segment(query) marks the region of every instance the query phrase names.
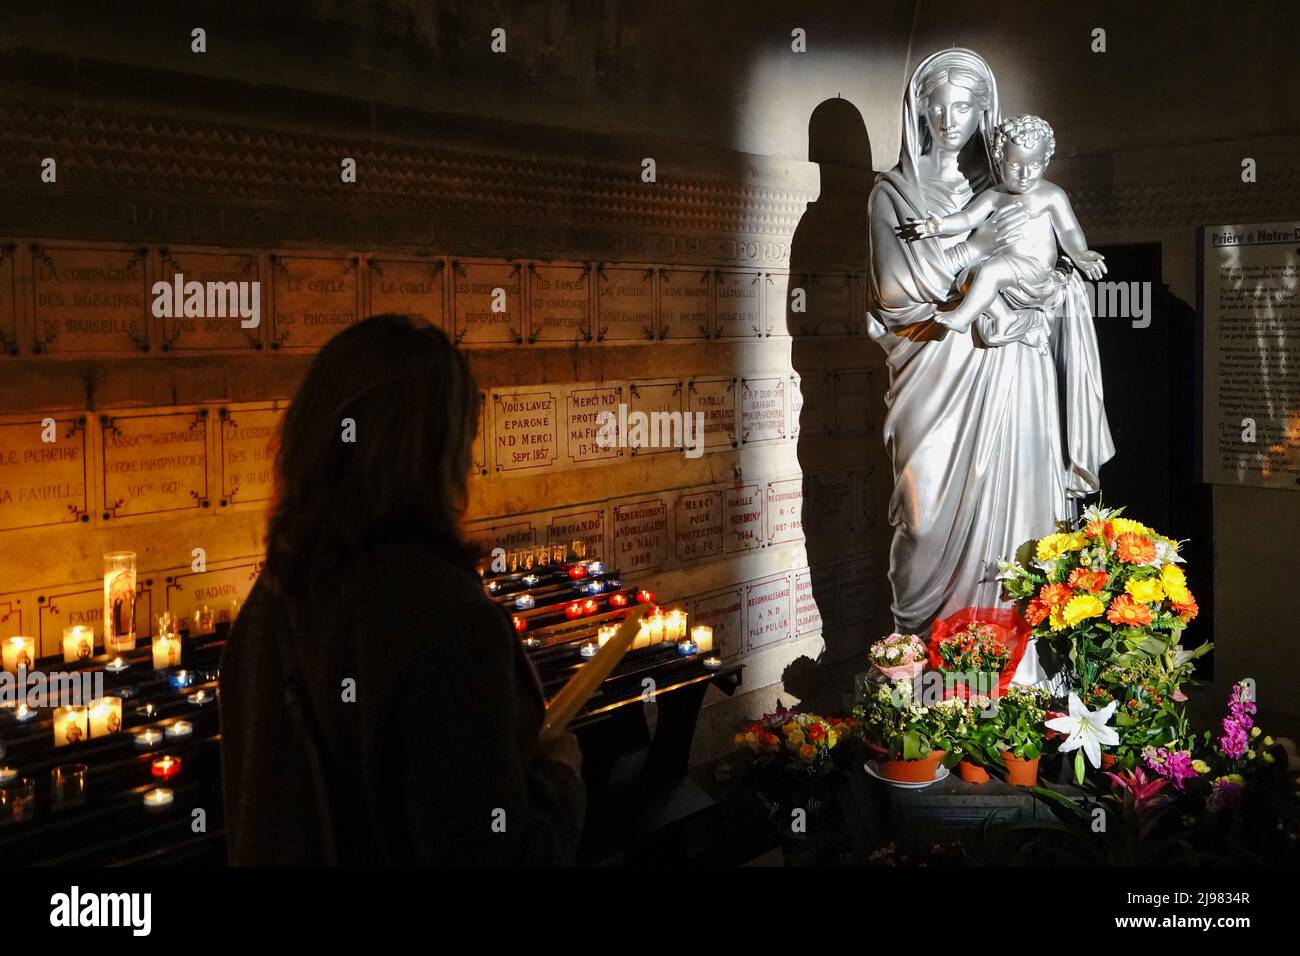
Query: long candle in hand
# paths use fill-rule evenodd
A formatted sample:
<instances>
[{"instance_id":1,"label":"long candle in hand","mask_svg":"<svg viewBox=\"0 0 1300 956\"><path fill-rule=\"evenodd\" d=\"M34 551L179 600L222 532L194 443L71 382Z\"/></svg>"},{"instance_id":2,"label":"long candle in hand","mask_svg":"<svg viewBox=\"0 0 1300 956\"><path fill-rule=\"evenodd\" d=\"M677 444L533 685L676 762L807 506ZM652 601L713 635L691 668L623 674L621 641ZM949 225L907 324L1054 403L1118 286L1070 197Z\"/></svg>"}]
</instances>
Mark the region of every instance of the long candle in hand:
<instances>
[{"instance_id":1,"label":"long candle in hand","mask_svg":"<svg viewBox=\"0 0 1300 956\"><path fill-rule=\"evenodd\" d=\"M595 656L585 662L574 676L548 704L542 731L543 736L562 732L585 702L589 700L601 684L630 648L638 633L641 618L648 609L643 605L629 610L617 631L597 652Z\"/></svg>"}]
</instances>

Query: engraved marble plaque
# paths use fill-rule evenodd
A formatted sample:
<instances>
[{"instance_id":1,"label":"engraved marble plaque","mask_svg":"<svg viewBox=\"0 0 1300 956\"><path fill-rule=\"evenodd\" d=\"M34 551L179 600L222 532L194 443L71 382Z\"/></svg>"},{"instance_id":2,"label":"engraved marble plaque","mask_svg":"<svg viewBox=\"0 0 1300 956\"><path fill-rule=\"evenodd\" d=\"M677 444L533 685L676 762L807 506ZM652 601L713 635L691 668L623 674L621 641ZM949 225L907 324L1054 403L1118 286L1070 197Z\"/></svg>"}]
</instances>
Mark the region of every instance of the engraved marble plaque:
<instances>
[{"instance_id":1,"label":"engraved marble plaque","mask_svg":"<svg viewBox=\"0 0 1300 956\"><path fill-rule=\"evenodd\" d=\"M572 386L566 396L566 423L567 453L570 461L576 463L615 460L623 455L624 449L617 444L602 447L598 440L602 428L600 413L607 412L615 417L610 427L617 438L617 420L619 405L623 402L624 388L620 383L615 385Z\"/></svg>"},{"instance_id":2,"label":"engraved marble plaque","mask_svg":"<svg viewBox=\"0 0 1300 956\"><path fill-rule=\"evenodd\" d=\"M745 271L719 270L715 277L715 321L716 335L721 338L759 337L766 333L762 303L763 284L762 273Z\"/></svg>"},{"instance_id":3,"label":"engraved marble plaque","mask_svg":"<svg viewBox=\"0 0 1300 956\"><path fill-rule=\"evenodd\" d=\"M17 329L17 281L14 254L11 246L0 246L0 356L18 354Z\"/></svg>"},{"instance_id":4,"label":"engraved marble plaque","mask_svg":"<svg viewBox=\"0 0 1300 956\"><path fill-rule=\"evenodd\" d=\"M803 477L770 481L767 484L766 506L767 518L767 541L769 545L799 541L805 536L802 521L803 489Z\"/></svg>"},{"instance_id":5,"label":"engraved marble plaque","mask_svg":"<svg viewBox=\"0 0 1300 956\"><path fill-rule=\"evenodd\" d=\"M467 526L465 532L467 539L489 552L498 548L508 552L517 549L534 547L537 542L537 535L532 517L527 517L519 520L511 521L490 521L473 523Z\"/></svg>"},{"instance_id":6,"label":"engraved marble plaque","mask_svg":"<svg viewBox=\"0 0 1300 956\"><path fill-rule=\"evenodd\" d=\"M42 354L139 353L149 351L148 326L149 303L144 251L91 247L33 247L33 287L34 351Z\"/></svg>"},{"instance_id":7,"label":"engraved marble plaque","mask_svg":"<svg viewBox=\"0 0 1300 956\"><path fill-rule=\"evenodd\" d=\"M551 468L559 457L559 404L556 390L538 389L493 394L493 441L496 457L496 470L507 474Z\"/></svg>"},{"instance_id":8,"label":"engraved marble plaque","mask_svg":"<svg viewBox=\"0 0 1300 956\"><path fill-rule=\"evenodd\" d=\"M783 440L787 435L786 406L786 379L779 377L741 380L741 443L745 444L764 441Z\"/></svg>"},{"instance_id":9,"label":"engraved marble plaque","mask_svg":"<svg viewBox=\"0 0 1300 956\"><path fill-rule=\"evenodd\" d=\"M694 492L683 492L678 496L675 506L675 528L676 555L679 562L687 562L721 554L723 549L723 491L716 489Z\"/></svg>"},{"instance_id":10,"label":"engraved marble plaque","mask_svg":"<svg viewBox=\"0 0 1300 956\"><path fill-rule=\"evenodd\" d=\"M441 328L445 328L445 302L446 266L443 259L395 259L372 257L367 262L367 274L369 286L369 314L395 313L411 315Z\"/></svg>"},{"instance_id":11,"label":"engraved marble plaque","mask_svg":"<svg viewBox=\"0 0 1300 956\"><path fill-rule=\"evenodd\" d=\"M480 391L476 434L471 447L471 476L486 476L489 472L487 434L489 427L486 400L486 394Z\"/></svg>"},{"instance_id":12,"label":"engraved marble plaque","mask_svg":"<svg viewBox=\"0 0 1300 956\"><path fill-rule=\"evenodd\" d=\"M259 558L250 558L240 563L219 568L211 568L201 573L194 573L188 567L166 576L165 607L178 621L191 620L194 612L206 606L212 610L217 623L230 622L233 600L243 604L264 564Z\"/></svg>"},{"instance_id":13,"label":"engraved marble plaque","mask_svg":"<svg viewBox=\"0 0 1300 956\"><path fill-rule=\"evenodd\" d=\"M470 262L452 260L454 338L458 345L492 345L522 343L522 272L519 264L505 261Z\"/></svg>"},{"instance_id":14,"label":"engraved marble plaque","mask_svg":"<svg viewBox=\"0 0 1300 956\"><path fill-rule=\"evenodd\" d=\"M664 268L659 270L660 339L705 339L711 336L710 302L711 282L711 270L686 268Z\"/></svg>"},{"instance_id":15,"label":"engraved marble plaque","mask_svg":"<svg viewBox=\"0 0 1300 956\"><path fill-rule=\"evenodd\" d=\"M848 434L866 432L870 427L870 389L871 377L868 369L842 369L834 372L834 385L835 423L837 431Z\"/></svg>"},{"instance_id":16,"label":"engraved marble plaque","mask_svg":"<svg viewBox=\"0 0 1300 956\"><path fill-rule=\"evenodd\" d=\"M103 518L111 518L202 509L208 502L207 464L207 417L199 411L101 416Z\"/></svg>"},{"instance_id":17,"label":"engraved marble plaque","mask_svg":"<svg viewBox=\"0 0 1300 956\"><path fill-rule=\"evenodd\" d=\"M694 599L688 609L690 626L704 625L713 627L714 654L724 658L732 658L744 651L746 644L746 619L743 587L737 586L702 595Z\"/></svg>"},{"instance_id":18,"label":"engraved marble plaque","mask_svg":"<svg viewBox=\"0 0 1300 956\"><path fill-rule=\"evenodd\" d=\"M855 500L856 489L853 470L821 472L806 477L809 496L809 534L822 535L854 530Z\"/></svg>"},{"instance_id":19,"label":"engraved marble plaque","mask_svg":"<svg viewBox=\"0 0 1300 956\"><path fill-rule=\"evenodd\" d=\"M662 495L614 504L612 518L614 543L612 560L617 568L625 575L661 568L666 564L670 553L669 515L666 497Z\"/></svg>"},{"instance_id":20,"label":"engraved marble plaque","mask_svg":"<svg viewBox=\"0 0 1300 956\"><path fill-rule=\"evenodd\" d=\"M874 561L867 555L840 562L837 568L837 625L853 625L864 621L874 612Z\"/></svg>"},{"instance_id":21,"label":"engraved marble plaque","mask_svg":"<svg viewBox=\"0 0 1300 956\"><path fill-rule=\"evenodd\" d=\"M792 281L806 291L806 312L801 314L792 312L790 316L791 333L798 336L843 335L851 333L854 327L853 281L849 274L828 273L824 274L808 274L792 277Z\"/></svg>"},{"instance_id":22,"label":"engraved marble plaque","mask_svg":"<svg viewBox=\"0 0 1300 956\"><path fill-rule=\"evenodd\" d=\"M792 373L789 378L789 430L791 439L797 439L801 433L804 401L801 376L797 373Z\"/></svg>"},{"instance_id":23,"label":"engraved marble plaque","mask_svg":"<svg viewBox=\"0 0 1300 956\"><path fill-rule=\"evenodd\" d=\"M161 350L165 352L261 349L265 299L262 293L257 256L253 254L164 249L160 255L160 281L175 285L180 277L180 295L171 296L171 316L161 316ZM259 325L249 328L242 327L243 309L252 307L255 298ZM189 293L189 283L202 283L202 301Z\"/></svg>"},{"instance_id":24,"label":"engraved marble plaque","mask_svg":"<svg viewBox=\"0 0 1300 956\"><path fill-rule=\"evenodd\" d=\"M726 489L725 494L725 525L724 538L726 551L731 553L744 551L760 547L763 543L765 529L763 487L756 483L749 483Z\"/></svg>"},{"instance_id":25,"label":"engraved marble plaque","mask_svg":"<svg viewBox=\"0 0 1300 956\"><path fill-rule=\"evenodd\" d=\"M590 266L583 264L530 263L529 268L529 294L531 300L529 342L558 343L571 343L591 340Z\"/></svg>"},{"instance_id":26,"label":"engraved marble plaque","mask_svg":"<svg viewBox=\"0 0 1300 956\"><path fill-rule=\"evenodd\" d=\"M687 390L687 412L703 414L704 442L705 451L734 448L738 446L736 431L737 380L733 378L715 378L711 379L696 379L689 382Z\"/></svg>"},{"instance_id":27,"label":"engraved marble plaque","mask_svg":"<svg viewBox=\"0 0 1300 956\"><path fill-rule=\"evenodd\" d=\"M786 574L774 578L749 584L746 589L746 608L748 648L752 651L781 643L789 639L792 633L792 598L791 575Z\"/></svg>"},{"instance_id":28,"label":"engraved marble plaque","mask_svg":"<svg viewBox=\"0 0 1300 956\"><path fill-rule=\"evenodd\" d=\"M269 405L223 407L218 413L219 427L218 431L222 505L271 500L274 484L274 443L283 414L282 410Z\"/></svg>"},{"instance_id":29,"label":"engraved marble plaque","mask_svg":"<svg viewBox=\"0 0 1300 956\"><path fill-rule=\"evenodd\" d=\"M602 265L598 270L598 298L595 337L598 342L621 343L642 342L655 339L657 334L654 310L654 271L644 266L626 266Z\"/></svg>"},{"instance_id":30,"label":"engraved marble plaque","mask_svg":"<svg viewBox=\"0 0 1300 956\"><path fill-rule=\"evenodd\" d=\"M801 638L820 632L823 627L823 615L817 599L819 595L814 591L814 578L811 569L805 569L794 573L795 636ZM825 590L823 576L819 573L817 578L818 590Z\"/></svg>"},{"instance_id":31,"label":"engraved marble plaque","mask_svg":"<svg viewBox=\"0 0 1300 956\"><path fill-rule=\"evenodd\" d=\"M790 331L787 325L787 315L790 309L790 276L786 273L764 272L765 331L767 335L789 335Z\"/></svg>"},{"instance_id":32,"label":"engraved marble plaque","mask_svg":"<svg viewBox=\"0 0 1300 956\"><path fill-rule=\"evenodd\" d=\"M581 541L586 545L587 557L605 559L607 554L606 539L606 512L604 506L576 510L559 512L552 514L547 525L547 544L552 546L558 544L570 544L575 541Z\"/></svg>"},{"instance_id":33,"label":"engraved marble plaque","mask_svg":"<svg viewBox=\"0 0 1300 956\"><path fill-rule=\"evenodd\" d=\"M357 322L360 312L359 261L354 257L274 255L271 262L272 286L272 348L313 350L318 349L337 333Z\"/></svg>"},{"instance_id":34,"label":"engraved marble plaque","mask_svg":"<svg viewBox=\"0 0 1300 956\"><path fill-rule=\"evenodd\" d=\"M88 511L89 470L84 419L80 417L56 417L52 427L37 419L0 425L0 531L78 523ZM52 443L42 440L51 436L56 439Z\"/></svg>"},{"instance_id":35,"label":"engraved marble plaque","mask_svg":"<svg viewBox=\"0 0 1300 956\"><path fill-rule=\"evenodd\" d=\"M627 439L632 457L673 452L681 454L686 447L685 422L682 417L683 390L681 381L664 382L633 382L629 384L629 403ZM692 431L692 440L698 439ZM638 421L638 416L646 416Z\"/></svg>"}]
</instances>

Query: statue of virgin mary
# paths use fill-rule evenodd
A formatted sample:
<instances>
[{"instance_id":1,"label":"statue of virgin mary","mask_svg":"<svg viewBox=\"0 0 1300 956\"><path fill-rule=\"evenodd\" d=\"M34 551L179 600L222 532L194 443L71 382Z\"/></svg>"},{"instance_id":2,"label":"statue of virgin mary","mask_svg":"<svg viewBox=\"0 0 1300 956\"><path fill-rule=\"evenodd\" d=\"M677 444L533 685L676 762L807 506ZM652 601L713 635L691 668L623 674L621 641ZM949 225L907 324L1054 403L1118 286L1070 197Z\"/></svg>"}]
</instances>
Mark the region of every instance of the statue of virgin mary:
<instances>
[{"instance_id":1,"label":"statue of virgin mary","mask_svg":"<svg viewBox=\"0 0 1300 956\"><path fill-rule=\"evenodd\" d=\"M871 284L868 303L870 334L886 351L889 374L884 439L893 464L894 486L888 515L894 531L890 555L893 615L898 630L925 635L933 622L966 607L1003 607L997 561L1012 556L1023 542L1052 532L1057 521L1074 517L1076 500L1099 490L1099 467L1115 454L1103 404L1096 338L1088 296L1078 273L1055 272L1056 292L1040 305L1016 311L1016 322L996 337L980 338L981 321L965 332L954 332L933 319L937 308L961 298L954 278L1013 236L1024 215L1012 210L980 233L923 242L905 242L898 229L906 220L958 211L996 175L989 148L999 117L996 83L987 63L973 51L954 48L930 56L916 68L905 92L899 164L879 176L870 196ZM1034 684L1044 677L1031 646L1020 662L1015 681Z\"/></svg>"}]
</instances>

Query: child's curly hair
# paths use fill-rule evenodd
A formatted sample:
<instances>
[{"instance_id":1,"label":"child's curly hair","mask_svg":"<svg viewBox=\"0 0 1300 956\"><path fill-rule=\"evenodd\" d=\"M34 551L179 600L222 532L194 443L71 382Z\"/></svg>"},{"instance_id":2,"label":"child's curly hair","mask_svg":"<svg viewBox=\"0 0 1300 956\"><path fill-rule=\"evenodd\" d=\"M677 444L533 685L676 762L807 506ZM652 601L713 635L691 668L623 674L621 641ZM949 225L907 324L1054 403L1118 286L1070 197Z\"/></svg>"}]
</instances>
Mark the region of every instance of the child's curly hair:
<instances>
[{"instance_id":1,"label":"child's curly hair","mask_svg":"<svg viewBox=\"0 0 1300 956\"><path fill-rule=\"evenodd\" d=\"M1005 119L1000 122L994 132L991 152L994 162L1000 162L1003 157L1003 147L1008 140L1023 147L1033 149L1041 139L1046 139L1046 151L1045 162L1050 161L1055 154L1056 144L1053 129L1049 123L1037 116L1027 114Z\"/></svg>"}]
</instances>

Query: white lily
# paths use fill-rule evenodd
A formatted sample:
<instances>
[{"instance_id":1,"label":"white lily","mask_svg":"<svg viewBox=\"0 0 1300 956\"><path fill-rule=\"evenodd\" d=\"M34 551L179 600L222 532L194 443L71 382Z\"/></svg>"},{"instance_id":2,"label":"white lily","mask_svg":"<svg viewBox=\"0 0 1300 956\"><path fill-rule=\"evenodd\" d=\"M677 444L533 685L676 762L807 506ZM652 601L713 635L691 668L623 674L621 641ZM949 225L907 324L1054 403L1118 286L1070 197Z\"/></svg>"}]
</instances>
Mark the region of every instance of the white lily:
<instances>
[{"instance_id":1,"label":"white lily","mask_svg":"<svg viewBox=\"0 0 1300 956\"><path fill-rule=\"evenodd\" d=\"M1166 564L1175 563L1186 563L1184 558L1179 555L1177 544L1158 537L1155 543L1156 552L1155 557L1152 561L1148 562L1148 566L1161 567Z\"/></svg>"},{"instance_id":2,"label":"white lily","mask_svg":"<svg viewBox=\"0 0 1300 956\"><path fill-rule=\"evenodd\" d=\"M1069 716L1054 718L1045 722L1048 728L1069 735L1059 748L1060 752L1069 752L1082 747L1094 769L1100 767L1102 746L1118 745L1120 741L1117 733L1113 728L1106 726L1117 706L1117 700L1096 711L1089 711L1075 693L1070 693L1069 698Z\"/></svg>"},{"instance_id":3,"label":"white lily","mask_svg":"<svg viewBox=\"0 0 1300 956\"><path fill-rule=\"evenodd\" d=\"M1115 509L1103 508L1096 504L1091 504L1083 511L1083 519L1085 523L1094 521L1107 520L1115 513Z\"/></svg>"},{"instance_id":4,"label":"white lily","mask_svg":"<svg viewBox=\"0 0 1300 956\"><path fill-rule=\"evenodd\" d=\"M1010 580L1025 575L1025 569L1014 559L1010 561L1002 560L998 560L998 573L995 580Z\"/></svg>"}]
</instances>

